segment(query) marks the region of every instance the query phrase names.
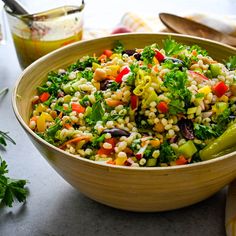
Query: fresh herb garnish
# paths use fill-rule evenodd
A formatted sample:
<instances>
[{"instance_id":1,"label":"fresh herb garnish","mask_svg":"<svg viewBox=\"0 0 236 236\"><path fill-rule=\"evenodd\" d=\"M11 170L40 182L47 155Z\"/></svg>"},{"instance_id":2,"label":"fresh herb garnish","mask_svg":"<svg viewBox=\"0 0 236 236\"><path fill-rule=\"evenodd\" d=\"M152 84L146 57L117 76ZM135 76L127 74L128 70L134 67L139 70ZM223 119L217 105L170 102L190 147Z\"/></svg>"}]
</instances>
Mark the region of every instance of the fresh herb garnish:
<instances>
[{"instance_id":1,"label":"fresh herb garnish","mask_svg":"<svg viewBox=\"0 0 236 236\"><path fill-rule=\"evenodd\" d=\"M96 101L92 106L92 110L91 112L85 119L88 124L93 125L97 123L97 121L103 120L102 119L103 117L105 112L101 104L101 100L103 99L103 94L100 92L95 92L94 94Z\"/></svg>"},{"instance_id":2,"label":"fresh herb garnish","mask_svg":"<svg viewBox=\"0 0 236 236\"><path fill-rule=\"evenodd\" d=\"M7 146L7 142L5 141L10 141L11 143L16 144L14 140L8 135L8 132L6 132L0 131L0 145Z\"/></svg>"},{"instance_id":3,"label":"fresh herb garnish","mask_svg":"<svg viewBox=\"0 0 236 236\"><path fill-rule=\"evenodd\" d=\"M219 136L225 131L230 120L230 113L231 113L229 108L226 108L223 112L218 115L216 119L216 125L214 126L214 130L217 134L217 136Z\"/></svg>"},{"instance_id":4,"label":"fresh herb garnish","mask_svg":"<svg viewBox=\"0 0 236 236\"><path fill-rule=\"evenodd\" d=\"M212 129L212 127L204 125L198 124L199 123L194 123L194 133L195 137L201 140L205 140L210 139L214 137L218 137L217 136L216 132Z\"/></svg>"},{"instance_id":5,"label":"fresh herb garnish","mask_svg":"<svg viewBox=\"0 0 236 236\"><path fill-rule=\"evenodd\" d=\"M124 51L124 47L122 43L120 41L116 41L113 48L114 53L118 53L118 54L123 52Z\"/></svg>"},{"instance_id":6,"label":"fresh herb garnish","mask_svg":"<svg viewBox=\"0 0 236 236\"><path fill-rule=\"evenodd\" d=\"M236 68L236 56L230 56L228 60L228 61L225 62L226 66L229 70L235 70Z\"/></svg>"},{"instance_id":7,"label":"fresh herb garnish","mask_svg":"<svg viewBox=\"0 0 236 236\"><path fill-rule=\"evenodd\" d=\"M165 50L166 56L176 55L177 54L182 51L187 47L183 45L179 43L178 43L174 40L170 38L169 38L163 41L163 49Z\"/></svg>"},{"instance_id":8,"label":"fresh herb garnish","mask_svg":"<svg viewBox=\"0 0 236 236\"><path fill-rule=\"evenodd\" d=\"M155 54L155 52L152 46L148 46L144 47L144 48L141 55L141 59L147 64L152 64L153 62L153 58Z\"/></svg>"},{"instance_id":9,"label":"fresh herb garnish","mask_svg":"<svg viewBox=\"0 0 236 236\"><path fill-rule=\"evenodd\" d=\"M92 57L88 56L87 57L83 57L82 60L79 60L75 63L68 67L68 70L69 72L77 70L82 71L83 71L88 67L92 67L92 64L93 62L98 63L98 59L96 57Z\"/></svg>"},{"instance_id":10,"label":"fresh herb garnish","mask_svg":"<svg viewBox=\"0 0 236 236\"><path fill-rule=\"evenodd\" d=\"M120 88L120 84L114 81L112 83L108 84L107 88L108 87L111 91L116 91Z\"/></svg>"},{"instance_id":11,"label":"fresh herb garnish","mask_svg":"<svg viewBox=\"0 0 236 236\"><path fill-rule=\"evenodd\" d=\"M188 89L186 85L187 81L187 75L185 71L184 71L173 70L165 74L163 85L168 89L170 93L169 97L171 100L170 104L169 102L170 108L169 112L174 115L180 112L184 112L182 103L184 102L184 107L188 107L191 99L191 93Z\"/></svg>"},{"instance_id":12,"label":"fresh herb garnish","mask_svg":"<svg viewBox=\"0 0 236 236\"><path fill-rule=\"evenodd\" d=\"M176 160L176 155L171 147L168 143L169 142L163 142L165 143L161 144L160 149L160 156L159 156L161 164L162 163L170 163L172 161Z\"/></svg>"},{"instance_id":13,"label":"fresh herb garnish","mask_svg":"<svg viewBox=\"0 0 236 236\"><path fill-rule=\"evenodd\" d=\"M81 72L81 77L86 79L87 81L91 81L93 78L93 71L88 69L85 69L85 70Z\"/></svg>"},{"instance_id":14,"label":"fresh herb garnish","mask_svg":"<svg viewBox=\"0 0 236 236\"><path fill-rule=\"evenodd\" d=\"M12 207L12 204L16 198L19 202L21 202L25 201L28 192L25 188L26 182L26 180L20 180L12 179L5 175L8 173L7 164L5 160L4 161L0 155L0 200L1 204L7 206ZM13 142L11 143L15 144L14 140L8 136L8 134L9 133L0 131L0 145L6 146L8 141Z\"/></svg>"},{"instance_id":15,"label":"fresh herb garnish","mask_svg":"<svg viewBox=\"0 0 236 236\"><path fill-rule=\"evenodd\" d=\"M192 45L189 50L190 51L192 52L194 50L198 53L196 54L201 54L203 56L207 56L208 54L208 53L204 48L203 50L200 46L196 45Z\"/></svg>"},{"instance_id":16,"label":"fresh herb garnish","mask_svg":"<svg viewBox=\"0 0 236 236\"><path fill-rule=\"evenodd\" d=\"M37 87L38 93L41 94L44 92L48 92L52 95L57 96L57 94L60 88L62 83L65 83L65 85L68 81L68 75L67 73L63 74L59 74L54 72L50 72L48 75L47 79L50 83L50 86L46 83L41 86Z\"/></svg>"}]
</instances>

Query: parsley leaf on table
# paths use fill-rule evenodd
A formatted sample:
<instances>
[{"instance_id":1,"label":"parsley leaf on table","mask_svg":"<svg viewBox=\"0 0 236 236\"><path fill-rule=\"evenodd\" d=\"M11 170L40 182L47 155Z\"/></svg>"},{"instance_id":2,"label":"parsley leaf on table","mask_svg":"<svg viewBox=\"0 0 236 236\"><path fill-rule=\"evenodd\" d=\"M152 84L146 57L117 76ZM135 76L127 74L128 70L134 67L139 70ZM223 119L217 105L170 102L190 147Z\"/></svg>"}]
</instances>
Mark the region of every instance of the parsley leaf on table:
<instances>
[{"instance_id":1,"label":"parsley leaf on table","mask_svg":"<svg viewBox=\"0 0 236 236\"><path fill-rule=\"evenodd\" d=\"M6 176L7 172L8 174L7 164L5 160L2 160L1 155L0 157L0 203L7 206L12 207L12 203L14 202L14 199L16 199L20 202L23 202L26 198L27 194L27 190L25 188L26 180L18 180L12 179ZM9 141L15 144L15 141L11 138L9 137L7 132L4 132L0 131L0 146L7 146L7 141Z\"/></svg>"},{"instance_id":2,"label":"parsley leaf on table","mask_svg":"<svg viewBox=\"0 0 236 236\"><path fill-rule=\"evenodd\" d=\"M0 145L7 146L6 140L7 142L7 140L13 143L14 144L16 144L14 140L8 135L8 132L4 132L0 131Z\"/></svg>"}]
</instances>

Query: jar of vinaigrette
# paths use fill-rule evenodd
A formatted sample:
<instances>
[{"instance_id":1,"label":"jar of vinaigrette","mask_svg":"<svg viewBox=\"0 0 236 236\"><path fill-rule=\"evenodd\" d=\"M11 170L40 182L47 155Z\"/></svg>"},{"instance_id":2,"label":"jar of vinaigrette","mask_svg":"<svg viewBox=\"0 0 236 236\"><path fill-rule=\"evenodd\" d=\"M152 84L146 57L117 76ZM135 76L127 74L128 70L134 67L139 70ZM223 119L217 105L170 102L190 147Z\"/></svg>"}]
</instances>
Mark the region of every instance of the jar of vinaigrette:
<instances>
[{"instance_id":1,"label":"jar of vinaigrette","mask_svg":"<svg viewBox=\"0 0 236 236\"><path fill-rule=\"evenodd\" d=\"M26 68L30 64L47 53L71 43L78 41L82 39L83 29L83 16L84 2L83 0L81 6L64 6L42 12L33 14L21 15L14 14L5 4L4 8L7 14L8 21L11 32L17 55L19 63L22 69Z\"/></svg>"}]
</instances>

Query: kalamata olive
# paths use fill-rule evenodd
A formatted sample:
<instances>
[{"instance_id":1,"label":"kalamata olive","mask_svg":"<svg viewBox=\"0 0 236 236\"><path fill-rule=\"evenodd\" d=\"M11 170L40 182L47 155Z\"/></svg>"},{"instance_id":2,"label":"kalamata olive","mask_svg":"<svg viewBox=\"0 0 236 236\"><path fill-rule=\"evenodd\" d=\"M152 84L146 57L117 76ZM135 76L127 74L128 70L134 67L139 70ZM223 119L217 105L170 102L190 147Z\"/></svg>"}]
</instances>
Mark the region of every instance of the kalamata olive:
<instances>
[{"instance_id":1,"label":"kalamata olive","mask_svg":"<svg viewBox=\"0 0 236 236\"><path fill-rule=\"evenodd\" d=\"M122 55L125 54L129 55L127 56L132 56L136 51L132 49L128 50L130 49L122 51Z\"/></svg>"},{"instance_id":2,"label":"kalamata olive","mask_svg":"<svg viewBox=\"0 0 236 236\"><path fill-rule=\"evenodd\" d=\"M191 120L187 119L180 119L182 120L178 121L178 125L180 129L181 134L187 139L190 140L194 139L193 123Z\"/></svg>"},{"instance_id":3,"label":"kalamata olive","mask_svg":"<svg viewBox=\"0 0 236 236\"><path fill-rule=\"evenodd\" d=\"M100 88L101 90L105 90L109 88L109 84L110 85L115 81L113 80L104 80L100 82Z\"/></svg>"},{"instance_id":4,"label":"kalamata olive","mask_svg":"<svg viewBox=\"0 0 236 236\"><path fill-rule=\"evenodd\" d=\"M102 131L102 134L110 133L112 137L117 137L126 136L126 137L130 136L130 133L128 131L121 129L117 128L114 128L110 129L106 129Z\"/></svg>"},{"instance_id":5,"label":"kalamata olive","mask_svg":"<svg viewBox=\"0 0 236 236\"><path fill-rule=\"evenodd\" d=\"M135 59L139 61L141 58L141 54L139 53L135 53L134 56Z\"/></svg>"}]
</instances>

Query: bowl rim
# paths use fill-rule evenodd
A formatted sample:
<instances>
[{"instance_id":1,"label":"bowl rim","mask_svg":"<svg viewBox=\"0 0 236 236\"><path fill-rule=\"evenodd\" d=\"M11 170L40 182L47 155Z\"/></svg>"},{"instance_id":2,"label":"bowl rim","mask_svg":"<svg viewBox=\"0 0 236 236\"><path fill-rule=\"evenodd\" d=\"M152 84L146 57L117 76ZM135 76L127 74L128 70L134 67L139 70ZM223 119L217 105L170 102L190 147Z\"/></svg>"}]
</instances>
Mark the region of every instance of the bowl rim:
<instances>
[{"instance_id":1,"label":"bowl rim","mask_svg":"<svg viewBox=\"0 0 236 236\"><path fill-rule=\"evenodd\" d=\"M223 155L223 156L204 161L193 163L186 165L181 165L162 167L135 167L123 166L108 164L102 161L95 161L82 157L78 155L74 155L59 148L49 143L43 139L39 137L36 133L32 131L23 119L19 113L16 102L18 97L17 92L18 87L21 81L32 67L34 67L38 64L57 53L64 50L68 48L74 47L76 45L82 45L88 42L92 42L107 39L113 39L121 37L121 38L130 35L157 36L157 35L166 37L169 36L173 36L179 38L186 38L191 39L198 40L202 42L206 42L217 45L231 50L236 53L236 48L230 46L223 43L208 39L200 38L201 37L192 36L181 34L161 32L159 33L142 33L137 32L133 33L124 33L111 35L97 38L75 42L53 51L45 55L38 59L22 71L22 72L16 81L12 93L11 101L12 105L13 111L17 119L26 132L26 133L31 135L35 139L39 142L51 148L56 152L63 154L63 156L71 158L82 161L88 164L98 165L98 166L107 168L111 169L115 168L116 169L123 169L131 171L164 171L168 170L169 171L173 170L174 171L180 169L190 169L201 166L204 166L220 162L234 155L236 155L236 151Z\"/></svg>"}]
</instances>

